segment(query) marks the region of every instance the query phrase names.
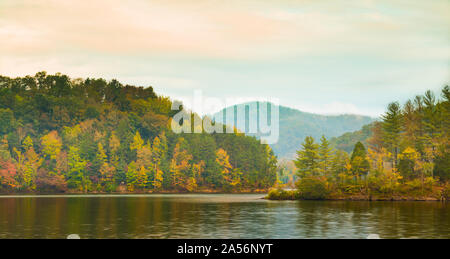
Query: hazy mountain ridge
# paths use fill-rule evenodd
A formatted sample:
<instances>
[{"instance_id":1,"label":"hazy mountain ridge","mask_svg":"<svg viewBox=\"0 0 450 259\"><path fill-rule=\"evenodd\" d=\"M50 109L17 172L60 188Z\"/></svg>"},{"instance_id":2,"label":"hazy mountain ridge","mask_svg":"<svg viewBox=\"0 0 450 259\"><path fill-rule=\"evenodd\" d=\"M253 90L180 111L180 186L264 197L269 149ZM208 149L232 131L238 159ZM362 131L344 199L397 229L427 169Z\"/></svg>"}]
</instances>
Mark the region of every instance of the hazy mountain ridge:
<instances>
[{"instance_id":1,"label":"hazy mountain ridge","mask_svg":"<svg viewBox=\"0 0 450 259\"><path fill-rule=\"evenodd\" d=\"M330 139L330 143L333 148L340 149L346 151L347 153L351 153L354 147L357 142L361 142L367 149L368 145L368 140L372 137L373 133L373 129L376 123L371 123L367 125L365 125L359 130L351 132L347 132L337 137L334 137Z\"/></svg>"},{"instance_id":2,"label":"hazy mountain ridge","mask_svg":"<svg viewBox=\"0 0 450 259\"><path fill-rule=\"evenodd\" d=\"M342 134L359 130L364 126L376 120L368 116L350 114L336 115L323 115L304 112L291 108L279 105L279 123L280 127L278 143L271 146L277 156L281 158L293 158L297 149L299 149L301 144L306 136L311 136L318 140L323 135L329 138L341 136ZM256 105L255 102L249 102L228 107L213 115L216 121L223 123L224 121L223 117L228 118L229 114L243 108L246 112L245 120L248 120L248 116L252 117L256 115L255 111L249 108L245 109L245 106L249 107L252 105ZM239 130L246 131L241 125L246 125L244 122L236 120ZM259 135L249 133L248 135L255 136ZM220 117L222 111L226 115Z\"/></svg>"}]
</instances>

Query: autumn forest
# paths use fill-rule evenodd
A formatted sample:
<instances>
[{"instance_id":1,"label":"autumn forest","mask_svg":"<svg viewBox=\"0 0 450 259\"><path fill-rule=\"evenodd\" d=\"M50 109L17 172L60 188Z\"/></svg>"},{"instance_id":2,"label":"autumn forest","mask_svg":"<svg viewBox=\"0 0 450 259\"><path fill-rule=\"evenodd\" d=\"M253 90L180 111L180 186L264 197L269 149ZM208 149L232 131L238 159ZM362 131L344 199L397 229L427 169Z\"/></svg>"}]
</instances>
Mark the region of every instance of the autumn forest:
<instances>
[{"instance_id":1,"label":"autumn forest","mask_svg":"<svg viewBox=\"0 0 450 259\"><path fill-rule=\"evenodd\" d=\"M261 144L257 138L245 135L237 130L230 134L213 133L189 134L177 134L170 130L169 126L178 110L172 110L172 101L167 97L157 96L152 87L139 87L122 84L116 80L107 81L103 79L74 79L62 74L49 75L44 71L32 76L13 78L0 76L0 193L141 193L164 192L267 192L270 188L269 199L448 199L450 193L449 144L450 90L448 86L444 87L438 97L430 90L401 105L397 101L389 104L385 113L379 120L363 127L363 134L346 133L337 146L323 136L319 141L309 136L299 143L296 159L291 162L290 175L280 163L269 145ZM199 115L190 113L191 118Z\"/></svg>"},{"instance_id":2,"label":"autumn forest","mask_svg":"<svg viewBox=\"0 0 450 259\"><path fill-rule=\"evenodd\" d=\"M122 84L116 80L107 81L103 79L73 79L61 74L49 75L45 72L40 72L33 76L13 78L0 76L0 193L50 193L165 192L230 192L266 190L275 183L277 160L269 146L261 144L257 139L236 132L232 134L175 134L169 128L171 118L177 111L171 110L172 103L169 98L156 95L152 87L139 87Z\"/></svg>"},{"instance_id":3,"label":"autumn forest","mask_svg":"<svg viewBox=\"0 0 450 259\"><path fill-rule=\"evenodd\" d=\"M354 142L352 138L361 139L355 143L349 155L345 150L333 147L331 142L324 137L317 141L311 137L306 137L298 151L295 162L296 185L298 190L292 191L286 191L280 188L272 190L269 194L269 198L276 199L346 199L369 200L450 200L450 149L449 135L450 101L450 88L446 85L441 91L440 96L436 96L432 91L427 91L402 105L397 102L390 103L380 120L364 127L362 131L346 135L341 146L346 147L346 143Z\"/></svg>"}]
</instances>

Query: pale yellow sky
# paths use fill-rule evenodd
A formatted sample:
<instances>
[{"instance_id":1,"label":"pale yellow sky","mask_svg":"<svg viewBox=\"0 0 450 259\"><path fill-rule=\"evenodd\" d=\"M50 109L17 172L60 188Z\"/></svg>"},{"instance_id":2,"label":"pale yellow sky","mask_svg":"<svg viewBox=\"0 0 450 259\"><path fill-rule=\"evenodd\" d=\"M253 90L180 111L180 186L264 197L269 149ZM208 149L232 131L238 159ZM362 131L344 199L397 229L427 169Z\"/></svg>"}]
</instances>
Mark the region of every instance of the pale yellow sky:
<instances>
[{"instance_id":1,"label":"pale yellow sky","mask_svg":"<svg viewBox=\"0 0 450 259\"><path fill-rule=\"evenodd\" d=\"M408 98L429 88L436 90L449 81L450 41L450 0L421 1L385 0L380 1L360 0L334 1L329 0L271 1L243 0L150 0L119 1L115 0L0 0L0 74L15 76L35 73L42 70L65 73L73 77L93 77L117 78L126 82L154 86L159 93L181 98L191 95L194 88L202 90L208 95L219 97L232 95L250 97L257 92L259 96L276 96L289 106L320 113L348 112L378 115L389 100ZM372 102L362 102L369 97L376 98Z\"/></svg>"}]
</instances>

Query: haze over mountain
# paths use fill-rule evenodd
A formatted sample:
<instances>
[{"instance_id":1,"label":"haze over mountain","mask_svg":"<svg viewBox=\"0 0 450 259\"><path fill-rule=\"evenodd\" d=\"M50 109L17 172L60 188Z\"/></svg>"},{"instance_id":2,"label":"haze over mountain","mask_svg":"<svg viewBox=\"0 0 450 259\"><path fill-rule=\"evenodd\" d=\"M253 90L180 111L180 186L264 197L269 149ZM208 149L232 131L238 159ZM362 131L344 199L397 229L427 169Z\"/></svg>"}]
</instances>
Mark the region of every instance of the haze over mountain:
<instances>
[{"instance_id":1,"label":"haze over mountain","mask_svg":"<svg viewBox=\"0 0 450 259\"><path fill-rule=\"evenodd\" d=\"M376 119L368 116L348 114L336 115L323 115L304 112L291 108L279 105L279 139L277 143L270 145L279 158L293 158L297 150L300 148L301 144L306 136L313 136L318 142L322 135L328 138L337 137L347 132L351 132L362 129L361 127L374 121ZM249 133L249 122L248 118L258 118L258 112L262 104L268 105L267 103L250 102L227 107L212 116L216 122L231 124L236 125L237 129L251 136L259 137L261 134ZM245 118L238 118L237 113L241 108L245 113ZM235 118L234 123L230 119L233 113ZM252 106L258 108L251 109ZM269 111L268 118L271 116Z\"/></svg>"}]
</instances>

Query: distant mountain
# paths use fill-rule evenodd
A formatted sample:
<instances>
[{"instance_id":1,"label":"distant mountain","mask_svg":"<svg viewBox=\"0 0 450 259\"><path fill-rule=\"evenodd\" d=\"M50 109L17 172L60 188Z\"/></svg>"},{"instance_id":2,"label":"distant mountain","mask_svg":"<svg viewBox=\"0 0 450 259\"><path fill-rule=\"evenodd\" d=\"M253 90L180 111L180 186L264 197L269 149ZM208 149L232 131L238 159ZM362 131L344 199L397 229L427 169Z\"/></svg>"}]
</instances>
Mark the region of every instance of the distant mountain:
<instances>
[{"instance_id":1,"label":"distant mountain","mask_svg":"<svg viewBox=\"0 0 450 259\"><path fill-rule=\"evenodd\" d=\"M361 127L374 121L376 119L368 116L346 114L342 115L322 115L304 112L283 106L279 106L279 120L280 130L278 143L270 145L279 158L295 158L295 151L299 149L301 144L306 136L312 136L318 141L322 135L328 138L336 137L348 132L352 132L361 129ZM237 111L241 110L245 111L245 119L239 121L235 119L234 123L240 131L245 132L249 135L258 137L258 134L249 134L248 131L249 126L248 117L253 118L258 118L257 113L263 105L267 105L267 103L261 102L250 102L227 107L220 112L212 115L216 122L231 124L229 118L234 114L236 118ZM254 109L249 107L258 107Z\"/></svg>"}]
</instances>

